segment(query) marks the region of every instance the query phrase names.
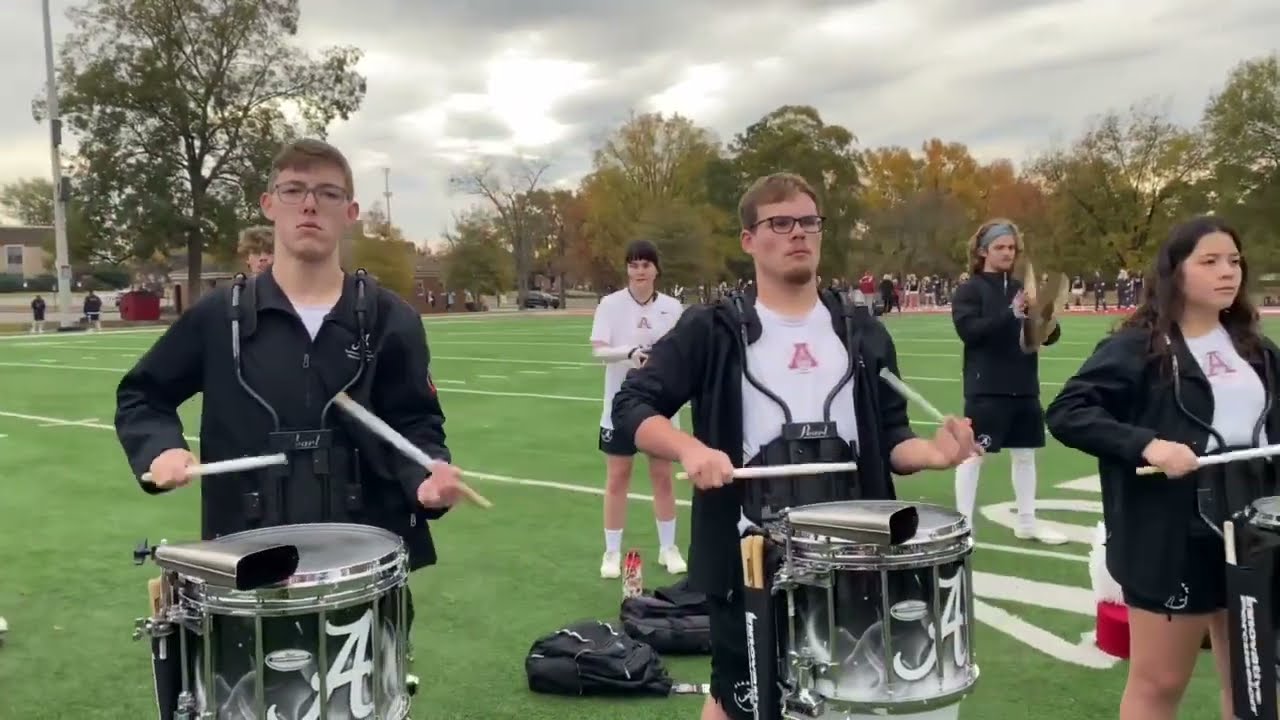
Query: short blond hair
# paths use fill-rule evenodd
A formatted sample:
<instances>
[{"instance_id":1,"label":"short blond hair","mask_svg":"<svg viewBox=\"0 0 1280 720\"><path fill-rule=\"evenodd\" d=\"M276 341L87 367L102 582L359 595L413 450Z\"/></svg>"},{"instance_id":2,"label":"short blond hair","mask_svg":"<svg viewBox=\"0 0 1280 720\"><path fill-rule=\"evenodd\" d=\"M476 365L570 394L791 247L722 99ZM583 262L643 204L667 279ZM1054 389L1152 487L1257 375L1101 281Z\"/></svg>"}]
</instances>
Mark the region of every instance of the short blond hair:
<instances>
[{"instance_id":1,"label":"short blond hair","mask_svg":"<svg viewBox=\"0 0 1280 720\"><path fill-rule=\"evenodd\" d=\"M258 254L273 254L274 244L274 229L269 226L256 226L245 229L240 233L237 252L243 258L247 258L251 255Z\"/></svg>"},{"instance_id":2,"label":"short blond hair","mask_svg":"<svg viewBox=\"0 0 1280 720\"><path fill-rule=\"evenodd\" d=\"M799 195L806 195L812 199L816 206L819 206L819 200L811 185L801 176L793 173L781 172L757 178L741 197L738 210L739 217L743 230L750 230L759 222L758 211L760 206L787 201Z\"/></svg>"},{"instance_id":3,"label":"short blond hair","mask_svg":"<svg viewBox=\"0 0 1280 720\"><path fill-rule=\"evenodd\" d=\"M280 173L284 170L304 171L316 165L330 165L338 169L342 173L349 197L354 197L354 181L351 166L344 154L331 144L317 139L300 139L284 145L274 158L268 188L273 188Z\"/></svg>"}]
</instances>

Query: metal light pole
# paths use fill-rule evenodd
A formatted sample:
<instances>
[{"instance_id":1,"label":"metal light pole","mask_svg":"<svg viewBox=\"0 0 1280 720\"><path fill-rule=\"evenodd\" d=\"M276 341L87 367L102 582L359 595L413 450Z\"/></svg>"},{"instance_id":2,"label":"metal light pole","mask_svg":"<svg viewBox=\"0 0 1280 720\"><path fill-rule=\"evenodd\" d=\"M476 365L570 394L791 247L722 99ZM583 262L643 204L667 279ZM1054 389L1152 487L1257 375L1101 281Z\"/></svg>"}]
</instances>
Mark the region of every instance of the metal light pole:
<instances>
[{"instance_id":1,"label":"metal light pole","mask_svg":"<svg viewBox=\"0 0 1280 720\"><path fill-rule=\"evenodd\" d=\"M58 292L57 303L59 328L73 327L71 284L72 278L66 227L66 204L69 194L63 183L60 158L61 128L58 107L57 84L54 56L49 0L42 0L43 23L47 80L47 108L50 126L52 180L54 192L53 205Z\"/></svg>"}]
</instances>

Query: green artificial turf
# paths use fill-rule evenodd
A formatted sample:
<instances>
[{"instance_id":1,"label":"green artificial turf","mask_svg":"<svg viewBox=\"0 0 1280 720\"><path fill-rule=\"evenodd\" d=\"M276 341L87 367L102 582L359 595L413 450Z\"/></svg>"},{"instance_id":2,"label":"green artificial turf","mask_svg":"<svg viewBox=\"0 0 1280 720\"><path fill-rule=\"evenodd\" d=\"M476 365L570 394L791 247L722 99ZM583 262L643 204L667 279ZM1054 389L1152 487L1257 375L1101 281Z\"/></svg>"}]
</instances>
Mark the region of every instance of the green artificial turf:
<instances>
[{"instance_id":1,"label":"green artificial turf","mask_svg":"<svg viewBox=\"0 0 1280 720\"><path fill-rule=\"evenodd\" d=\"M477 718L652 720L697 717L701 698L603 700L538 696L526 689L523 660L534 639L576 619L617 617L621 584L600 579L602 458L596 448L603 372L587 351L590 318L526 313L427 320L435 376L446 412L449 440L457 465L489 475L473 484L496 504L490 512L461 506L433 525L441 563L414 574L416 673L423 679L412 717L426 720ZM0 342L0 610L11 629L0 652L0 719L45 720L154 717L148 646L131 638L134 620L147 612L145 584L158 571L131 563L131 552L140 539L181 541L198 537L198 492L193 488L153 498L138 490L111 429L116 381L156 336L147 332L7 337ZM1078 646L1094 623L1084 542L1052 548L1016 540L1009 529L984 517L978 521L976 650L982 679L959 713L963 720L1095 719L1115 716L1127 668L1122 662L1100 670L1056 659L1045 648ZM960 349L947 315L891 316L887 321L896 339L903 375L936 405L954 413L961 410ZM1100 517L1097 491L1056 488L1057 484L1095 473L1092 460L1051 442L1038 461L1041 501L1076 501L1044 511L1044 518L1072 524L1084 537ZM1092 348L1113 318L1066 317L1063 341L1042 355L1045 402ZM647 500L632 502L625 545L641 550L650 587L674 581L656 563L656 531ZM1011 521L1008 458L991 457L983 469L979 504ZM1218 707L1210 657L1205 654L1185 699L1183 717L1214 717ZM953 506L951 473L929 473L899 481L901 497ZM710 670L707 658L674 658L666 664L677 681L706 682ZM198 398L183 409L188 435L197 434ZM688 543L688 507L680 508L681 545ZM638 468L633 493L648 493L643 468ZM1020 629L1006 630L1009 614L1021 620Z\"/></svg>"}]
</instances>

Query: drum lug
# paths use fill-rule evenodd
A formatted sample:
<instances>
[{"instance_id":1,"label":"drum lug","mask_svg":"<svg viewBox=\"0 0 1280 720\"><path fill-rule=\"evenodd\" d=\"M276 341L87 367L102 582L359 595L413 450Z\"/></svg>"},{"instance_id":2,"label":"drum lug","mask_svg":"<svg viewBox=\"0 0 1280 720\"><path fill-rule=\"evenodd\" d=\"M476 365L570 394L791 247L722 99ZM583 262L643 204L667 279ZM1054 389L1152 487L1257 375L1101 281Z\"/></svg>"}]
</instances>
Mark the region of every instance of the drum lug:
<instances>
[{"instance_id":1,"label":"drum lug","mask_svg":"<svg viewBox=\"0 0 1280 720\"><path fill-rule=\"evenodd\" d=\"M195 696L191 691L182 691L179 696L176 710L174 716L175 720L197 720L198 717L197 712Z\"/></svg>"},{"instance_id":2,"label":"drum lug","mask_svg":"<svg viewBox=\"0 0 1280 720\"><path fill-rule=\"evenodd\" d=\"M786 698L787 706L810 717L820 717L824 711L824 699L814 691L814 675L815 661L808 652L790 652L789 654L795 692Z\"/></svg>"},{"instance_id":3,"label":"drum lug","mask_svg":"<svg viewBox=\"0 0 1280 720\"><path fill-rule=\"evenodd\" d=\"M810 689L806 688L799 691L784 701L788 711L797 712L807 717L818 718L825 713L825 700Z\"/></svg>"},{"instance_id":4,"label":"drum lug","mask_svg":"<svg viewBox=\"0 0 1280 720\"><path fill-rule=\"evenodd\" d=\"M135 620L135 626L132 635L133 640L138 640L145 636L152 638L156 638L166 636L173 632L173 624L167 620L159 620L155 618L139 618Z\"/></svg>"}]
</instances>

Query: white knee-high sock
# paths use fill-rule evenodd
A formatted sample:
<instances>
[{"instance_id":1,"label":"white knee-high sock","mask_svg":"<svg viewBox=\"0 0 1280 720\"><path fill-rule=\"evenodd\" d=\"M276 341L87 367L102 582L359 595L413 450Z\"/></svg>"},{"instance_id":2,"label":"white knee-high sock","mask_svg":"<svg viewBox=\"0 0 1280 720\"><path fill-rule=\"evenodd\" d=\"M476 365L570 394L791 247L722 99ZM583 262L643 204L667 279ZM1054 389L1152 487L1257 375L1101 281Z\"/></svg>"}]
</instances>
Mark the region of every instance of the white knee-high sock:
<instances>
[{"instance_id":1,"label":"white knee-high sock","mask_svg":"<svg viewBox=\"0 0 1280 720\"><path fill-rule=\"evenodd\" d=\"M972 529L980 470L983 460L983 456L978 456L966 460L956 468L955 481L955 498L957 510L965 516Z\"/></svg>"},{"instance_id":2,"label":"white knee-high sock","mask_svg":"<svg viewBox=\"0 0 1280 720\"><path fill-rule=\"evenodd\" d=\"M1035 524L1035 508L1037 484L1035 454L1033 449L1018 448L1009 450L1011 458L1011 473L1019 524L1029 528Z\"/></svg>"}]
</instances>

